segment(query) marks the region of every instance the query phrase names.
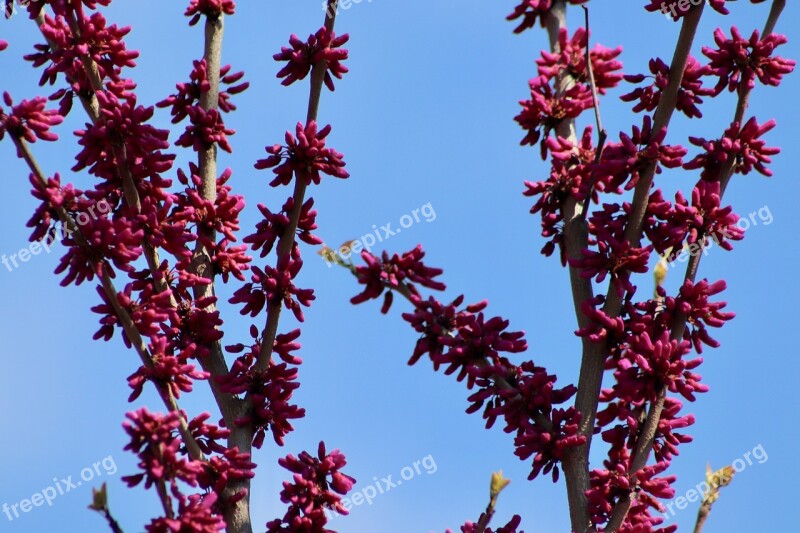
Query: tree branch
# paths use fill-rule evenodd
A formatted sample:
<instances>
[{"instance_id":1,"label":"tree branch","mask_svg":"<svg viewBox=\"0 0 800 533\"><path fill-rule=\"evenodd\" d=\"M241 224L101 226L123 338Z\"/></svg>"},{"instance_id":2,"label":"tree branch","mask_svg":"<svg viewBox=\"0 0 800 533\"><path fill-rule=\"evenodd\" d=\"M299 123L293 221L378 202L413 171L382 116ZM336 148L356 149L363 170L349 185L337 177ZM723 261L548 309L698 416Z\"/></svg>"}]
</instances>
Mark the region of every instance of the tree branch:
<instances>
[{"instance_id":1,"label":"tree branch","mask_svg":"<svg viewBox=\"0 0 800 533\"><path fill-rule=\"evenodd\" d=\"M296 177L293 195L294 202L292 211L289 215L289 222L279 240L276 252L278 260L291 252L295 242L295 237L301 214L307 186L305 181ZM267 318L259 355L255 368L259 370L265 370L269 365L276 335L282 307L282 302L278 299L267 304ZM310 85L310 90L306 124L316 120L327 66L327 61L323 58L312 67ZM338 0L328 0L324 25L328 31L333 31L337 12Z\"/></svg>"},{"instance_id":2,"label":"tree branch","mask_svg":"<svg viewBox=\"0 0 800 533\"><path fill-rule=\"evenodd\" d=\"M666 398L666 387L661 385L657 391L656 398L651 404L647 418L637 439L629 473L630 477L644 467L652 449ZM617 502L612 517L605 530L611 533L617 530L622 524L632 503L632 495L628 494ZM734 122L741 124L748 105L751 89L741 84L734 115ZM725 190L735 171L735 158L729 157L721 168L719 177L720 183L720 201L723 197ZM785 4L785 0L774 0L762 38L772 32ZM687 316L681 312L674 316L671 333L671 339L681 341L687 326ZM691 255L683 281L695 281L703 254ZM694 533L700 533L711 506L703 513L703 505L701 507ZM701 249L705 247L708 240L707 234L701 238Z\"/></svg>"},{"instance_id":3,"label":"tree branch","mask_svg":"<svg viewBox=\"0 0 800 533\"><path fill-rule=\"evenodd\" d=\"M562 462L566 484L572 530L576 532L585 532L590 526L586 493L589 488L589 476L588 459L597 407L597 398L599 394L604 370L605 352L603 347L590 342L585 336L581 339L582 353L581 370L579 375L575 405L581 416L578 433L586 439L585 445L569 447ZM588 243L588 231L583 211L584 207L580 201L570 196L563 204L561 210L564 223L564 245L568 259L580 259ZM591 280L582 277L580 269L568 264L569 277L574 309L579 328L589 327L590 322L581 309L583 302L592 299L594 295ZM544 20L549 38L551 52L555 53L560 50L558 37L561 30L566 28L566 0L557 0ZM577 138L574 119L561 121L556 131L557 135L577 145ZM568 80L560 76L557 89L562 90ZM587 59L587 68L592 64Z\"/></svg>"},{"instance_id":4,"label":"tree branch","mask_svg":"<svg viewBox=\"0 0 800 533\"><path fill-rule=\"evenodd\" d=\"M100 276L101 286L116 315L119 320L125 334L139 356L144 366L149 369L154 368L153 360L145 343L132 319L128 313L121 305L118 298L118 293L109 274L107 264L104 264ZM189 430L186 418L178 406L175 398L170 389L163 384L153 381L163 402L170 411L178 414L180 423L179 429L191 458L198 460L204 460L203 454L194 438ZM11 138L18 152L36 178L43 186L47 186L47 179L31 152L28 143L23 139L11 134ZM70 215L62 206L54 208L58 217L63 226L67 228L79 246L91 251L91 247L81 233L79 228Z\"/></svg>"}]
</instances>

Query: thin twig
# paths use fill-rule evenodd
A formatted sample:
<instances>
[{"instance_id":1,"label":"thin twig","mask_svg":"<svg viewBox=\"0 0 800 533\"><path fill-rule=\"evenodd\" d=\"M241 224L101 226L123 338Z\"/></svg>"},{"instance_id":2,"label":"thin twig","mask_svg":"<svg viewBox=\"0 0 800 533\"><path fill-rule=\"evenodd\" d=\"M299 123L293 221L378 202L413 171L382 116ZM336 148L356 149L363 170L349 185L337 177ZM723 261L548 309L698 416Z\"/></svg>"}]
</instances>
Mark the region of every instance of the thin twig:
<instances>
[{"instance_id":1,"label":"thin twig","mask_svg":"<svg viewBox=\"0 0 800 533\"><path fill-rule=\"evenodd\" d=\"M703 529L711 510L711 503L703 502L699 508L695 526L693 532L696 533L702 533Z\"/></svg>"},{"instance_id":2,"label":"thin twig","mask_svg":"<svg viewBox=\"0 0 800 533\"><path fill-rule=\"evenodd\" d=\"M595 155L594 164L598 164L601 159L605 144L607 140L607 133L602 124L600 106L593 68L591 61L590 46L590 37L589 10L587 6L582 6L585 16L586 44L586 50L585 57L587 72L593 100L595 118L598 131L598 140ZM582 207L581 216L585 221L594 187L594 183L590 183Z\"/></svg>"}]
</instances>

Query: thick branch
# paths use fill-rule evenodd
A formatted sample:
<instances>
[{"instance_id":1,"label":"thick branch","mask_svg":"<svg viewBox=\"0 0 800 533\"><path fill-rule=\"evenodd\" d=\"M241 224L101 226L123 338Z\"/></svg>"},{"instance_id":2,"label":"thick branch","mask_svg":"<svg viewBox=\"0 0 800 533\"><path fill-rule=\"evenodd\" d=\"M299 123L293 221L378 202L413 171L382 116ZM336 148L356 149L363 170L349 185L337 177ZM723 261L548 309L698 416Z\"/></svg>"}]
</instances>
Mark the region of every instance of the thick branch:
<instances>
[{"instance_id":1,"label":"thick branch","mask_svg":"<svg viewBox=\"0 0 800 533\"><path fill-rule=\"evenodd\" d=\"M563 463L572 530L578 532L586 531L590 526L587 502L585 494L589 487L588 458L597 406L597 398L600 392L604 367L605 354L604 347L591 343L585 336L582 340L582 359L575 405L581 416L579 432L586 440L583 445L568 448ZM564 225L564 243L567 257L572 260L580 259L588 243L588 233L582 202L570 196L561 208ZM574 309L579 328L587 327L590 322L581 309L582 302L592 299L594 295L591 280L582 277L580 269L569 264L568 268ZM545 20L552 52L559 51L558 36L561 30L566 28L566 1L560 0L554 3ZM555 133L577 145L577 138L574 120L563 120ZM562 90L568 80L560 75L557 90ZM591 64L587 59L587 68Z\"/></svg>"},{"instance_id":2,"label":"thick branch","mask_svg":"<svg viewBox=\"0 0 800 533\"><path fill-rule=\"evenodd\" d=\"M204 57L207 67L207 73L210 89L201 95L200 105L204 111L218 110L221 60L224 29L224 14L217 17L206 17L204 29ZM228 427L235 431L240 403L231 395L221 391L215 377L229 374L229 369L223 353L221 341L215 341L208 345L209 356L199 358L202 368L211 374L209 384L219 409ZM200 149L198 153L198 170L201 181L200 193L203 199L215 204L217 196L217 146L213 144ZM198 241L192 260L191 269L195 274L212 281L208 284L193 287L193 298L198 299L215 296L214 275L210 252ZM202 232L205 239L212 242L216 242L216 232L199 226L197 232ZM212 313L217 309L215 304L206 309Z\"/></svg>"}]
</instances>

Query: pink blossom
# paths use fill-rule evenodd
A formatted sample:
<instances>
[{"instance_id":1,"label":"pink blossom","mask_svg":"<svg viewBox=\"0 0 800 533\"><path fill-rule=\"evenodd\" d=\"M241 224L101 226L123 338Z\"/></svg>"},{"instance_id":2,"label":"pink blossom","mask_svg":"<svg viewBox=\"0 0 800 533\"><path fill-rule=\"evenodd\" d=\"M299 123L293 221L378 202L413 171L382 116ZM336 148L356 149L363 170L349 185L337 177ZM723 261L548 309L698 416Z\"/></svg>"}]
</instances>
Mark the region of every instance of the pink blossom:
<instances>
[{"instance_id":1,"label":"pink blossom","mask_svg":"<svg viewBox=\"0 0 800 533\"><path fill-rule=\"evenodd\" d=\"M251 245L253 251L261 250L260 257L266 257L271 251L276 243L284 233L290 222L290 214L294 207L294 197L289 197L283 206L281 211L273 214L263 203L257 206L264 218L257 225L254 233L245 237L243 242ZM302 206L296 230L297 238L308 244L315 245L322 244L322 240L311 232L317 229L316 219L317 211L312 209L314 202L313 198L309 198Z\"/></svg>"},{"instance_id":2,"label":"pink blossom","mask_svg":"<svg viewBox=\"0 0 800 533\"><path fill-rule=\"evenodd\" d=\"M554 53L541 51L542 58L536 60L539 75L553 79L568 73L576 83L588 84L589 80L586 64L586 51L588 36L585 28L578 28L572 37L568 38L568 31L563 27L559 33L559 44L558 51ZM590 57L595 83L599 94L606 94L607 89L616 87L623 76L617 72L622 68L622 64L615 59L623 52L621 47L610 49L598 44L590 53Z\"/></svg>"},{"instance_id":3,"label":"pink blossom","mask_svg":"<svg viewBox=\"0 0 800 533\"><path fill-rule=\"evenodd\" d=\"M754 30L749 39L745 39L734 25L731 29L732 38L728 39L719 27L714 33L714 38L718 48L703 47L703 53L711 60L708 68L711 74L720 77L715 89L718 95L727 85L730 92L742 87L750 89L754 88L756 78L764 84L770 86L778 86L784 75L793 71L796 62L772 55L775 49L789 40L783 35L773 33L760 40L759 30Z\"/></svg>"},{"instance_id":4,"label":"pink blossom","mask_svg":"<svg viewBox=\"0 0 800 533\"><path fill-rule=\"evenodd\" d=\"M142 366L133 374L128 377L128 385L133 391L127 401L132 402L140 396L147 381L151 381L167 387L175 398L180 398L180 392L190 393L193 389L193 380L206 380L210 374L196 370L194 365L183 362L180 358L167 354L168 348L167 340L163 337L154 338L148 346L153 362L152 367Z\"/></svg>"},{"instance_id":5,"label":"pink blossom","mask_svg":"<svg viewBox=\"0 0 800 533\"><path fill-rule=\"evenodd\" d=\"M514 30L514 33L520 33L527 29L533 28L538 19L541 26L544 27L545 23L545 19L553 5L553 0L521 0L520 4L514 8L514 11L506 17L506 20L513 21L517 19L522 19ZM569 0L569 4L580 5L589 0Z\"/></svg>"},{"instance_id":6,"label":"pink blossom","mask_svg":"<svg viewBox=\"0 0 800 533\"><path fill-rule=\"evenodd\" d=\"M9 92L3 92L3 102L11 109L7 112L0 106L0 141L4 138L6 133L15 138L24 140L33 144L37 139L51 142L57 140L58 136L49 129L61 123L64 119L54 110L45 110L46 99L38 96L32 100L24 100L15 106Z\"/></svg>"},{"instance_id":7,"label":"pink blossom","mask_svg":"<svg viewBox=\"0 0 800 533\"><path fill-rule=\"evenodd\" d=\"M340 178L346 178L350 176L344 168L343 155L332 148L326 148L325 139L331 131L331 126L326 126L318 131L316 121L312 121L306 126L298 122L296 129L296 137L287 131L285 135L286 146L277 144L264 149L271 155L265 159L258 160L255 165L256 169L272 168L276 176L269 186L288 185L294 176L304 181L308 184L319 184L321 180L321 173Z\"/></svg>"},{"instance_id":8,"label":"pink blossom","mask_svg":"<svg viewBox=\"0 0 800 533\"><path fill-rule=\"evenodd\" d=\"M690 143L701 148L705 151L683 165L685 169L702 169L701 175L703 179L712 181L722 179L720 172L723 166L731 157L735 158L732 168L734 172L746 175L754 169L763 175L770 177L773 173L765 165L772 162L771 156L781 153L778 147L768 147L760 137L774 128L777 124L775 120L771 120L759 125L755 117L751 117L740 130L739 122L734 122L725 132L720 140L709 141L703 138L690 137Z\"/></svg>"},{"instance_id":9,"label":"pink blossom","mask_svg":"<svg viewBox=\"0 0 800 533\"><path fill-rule=\"evenodd\" d=\"M708 74L708 67L700 64L691 54L687 59L687 63L678 92L676 108L690 118L701 118L702 114L697 106L703 102L701 96L708 96L716 94L713 88L703 88L702 77ZM649 60L649 67L653 80L649 86L638 87L631 92L619 97L626 102L637 102L633 108L634 112L646 111L650 112L656 109L660 101L662 92L666 89L669 83L669 66L659 58ZM650 76L641 75L624 75L625 80L632 83L640 83Z\"/></svg>"},{"instance_id":10,"label":"pink blossom","mask_svg":"<svg viewBox=\"0 0 800 533\"><path fill-rule=\"evenodd\" d=\"M83 148L76 157L77 162L71 170L78 171L88 167L90 173L116 184L122 186L114 146L124 147L128 159L132 164L130 169L134 177L141 179L166 172L171 168L174 155L165 154L161 151L169 147L167 139L170 132L156 128L147 122L153 117L154 108L138 106L136 98L121 100L109 92L100 91L96 94L100 109L100 119L95 123L86 125L86 129L75 131L79 143Z\"/></svg>"},{"instance_id":11,"label":"pink blossom","mask_svg":"<svg viewBox=\"0 0 800 533\"><path fill-rule=\"evenodd\" d=\"M563 91L556 91L551 87L549 79L545 76L540 76L529 81L531 100L523 100L519 102L523 109L515 118L521 127L527 132L520 144L534 146L538 141L543 133L546 138L552 130L556 129L563 120L576 118L585 110L593 107L593 100L590 89L586 85L578 83ZM542 144L542 157L544 158L546 147Z\"/></svg>"},{"instance_id":12,"label":"pink blossom","mask_svg":"<svg viewBox=\"0 0 800 533\"><path fill-rule=\"evenodd\" d=\"M239 313L243 315L249 314L252 318L260 313L266 303L283 303L286 308L291 310L298 321L303 322L304 318L300 305L308 307L315 298L313 289L299 289L294 285L293 280L302 267L302 260L293 258L289 255L284 255L279 259L277 269L267 265L263 271L257 267L252 268L251 282L244 285L234 293L229 302L234 304L239 303L245 304Z\"/></svg>"},{"instance_id":13,"label":"pink blossom","mask_svg":"<svg viewBox=\"0 0 800 533\"><path fill-rule=\"evenodd\" d=\"M46 15L41 30L48 43L34 46L37 52L25 56L26 60L31 61L35 68L45 65L39 85L54 84L59 73L63 73L71 83L69 89L63 89L52 95L51 99L64 98L61 109L68 109L74 94L80 94L93 89L83 67L84 57L89 57L97 67L99 78L107 83L105 89L121 98L133 96L125 90L131 90L136 86L120 77L123 68L135 66L138 52L127 50L123 40L130 31L130 27L109 26L101 13L93 13L89 18L83 18L80 38L76 38L66 19L59 15L54 18ZM56 47L49 46L52 42Z\"/></svg>"},{"instance_id":14,"label":"pink blossom","mask_svg":"<svg viewBox=\"0 0 800 533\"><path fill-rule=\"evenodd\" d=\"M347 464L344 455L337 449L327 453L324 442L320 442L316 457L304 451L297 458L291 454L278 460L279 464L294 474L292 482L284 482L281 494L281 501L290 505L283 518L271 521L266 525L268 533L308 531L310 532L325 531L324 527L327 522L326 511L331 510L344 515L349 514L347 509L341 504L341 495L347 494L353 487L357 480L339 471Z\"/></svg>"},{"instance_id":15,"label":"pink blossom","mask_svg":"<svg viewBox=\"0 0 800 533\"><path fill-rule=\"evenodd\" d=\"M340 63L348 58L348 51L340 47L349 41L349 34L337 35L323 26L305 42L301 40L293 33L290 38L291 48L282 47L281 52L273 56L275 61L288 63L277 73L277 78L283 78L282 85L286 86L290 85L296 81L305 79L314 65L324 60L326 69L324 81L329 90L334 91L333 76L340 80L349 69Z\"/></svg>"},{"instance_id":16,"label":"pink blossom","mask_svg":"<svg viewBox=\"0 0 800 533\"><path fill-rule=\"evenodd\" d=\"M226 525L224 520L215 509L219 497L214 492L205 494L197 494L181 498L176 518L161 517L153 520L145 528L146 533L214 533L225 530Z\"/></svg>"},{"instance_id":17,"label":"pink blossom","mask_svg":"<svg viewBox=\"0 0 800 533\"><path fill-rule=\"evenodd\" d=\"M203 94L207 93L211 88L208 78L206 59L192 62L194 67L190 75L190 81L186 83L180 83L176 85L177 93L156 104L160 108L171 107L172 123L177 124L190 115L191 109L199 105ZM231 112L237 108L231 101L231 96L245 91L249 86L249 82L243 82L237 85L230 86L240 81L244 75L244 72L229 74L232 66L226 65L220 69L220 89L217 103L221 112ZM229 86L223 89L224 84Z\"/></svg>"},{"instance_id":18,"label":"pink blossom","mask_svg":"<svg viewBox=\"0 0 800 533\"><path fill-rule=\"evenodd\" d=\"M245 415L236 420L236 424L244 426L252 426L255 430L253 446L261 449L267 431L271 431L274 441L281 447L284 443L284 437L294 429L290 420L305 417L305 410L290 402L294 392L301 385L297 382L298 372L296 367L291 367L286 363L270 363L266 370L259 371L254 368L259 350L257 344L250 351L236 360L227 376L218 376L217 381L223 391L232 394L246 394L253 408Z\"/></svg>"},{"instance_id":19,"label":"pink blossom","mask_svg":"<svg viewBox=\"0 0 800 533\"><path fill-rule=\"evenodd\" d=\"M744 236L744 232L737 224L739 217L733 213L731 206L720 207L720 182L700 180L692 191L691 206L680 191L676 192L674 205L664 200L659 189L651 195L647 212L651 216L645 230L659 254L665 254L669 250L682 250L685 241L687 245L704 245L703 239L713 239L722 249L732 250L731 240L741 240Z\"/></svg>"},{"instance_id":20,"label":"pink blossom","mask_svg":"<svg viewBox=\"0 0 800 533\"><path fill-rule=\"evenodd\" d=\"M215 109L206 110L197 106L188 108L188 114L191 124L187 126L185 132L174 142L178 146L189 147L199 152L207 149L215 144L228 153L232 153L232 148L228 142L227 136L235 134L235 130L226 127L221 113Z\"/></svg>"},{"instance_id":21,"label":"pink blossom","mask_svg":"<svg viewBox=\"0 0 800 533\"><path fill-rule=\"evenodd\" d=\"M672 168L679 168L683 163L682 158L689 152L680 145L669 145L665 144L667 129L662 128L656 132L653 128L652 118L646 114L641 127L633 126L631 135L620 132L620 143L609 143L604 150L599 169L603 176L604 190L609 192L618 190L624 184L624 189L629 190L635 187L639 180L641 173L655 163L656 167L656 173L661 173L661 167Z\"/></svg>"},{"instance_id":22,"label":"pink blossom","mask_svg":"<svg viewBox=\"0 0 800 533\"><path fill-rule=\"evenodd\" d=\"M197 486L198 476L203 474L202 462L181 458L181 441L175 434L180 423L178 412L171 412L166 415L151 413L145 407L125 415L130 422L124 422L123 426L131 441L123 448L139 456L138 466L144 472L121 478L129 487L133 487L144 481L145 488L149 488L155 483L161 481L173 484L179 480L191 486Z\"/></svg>"},{"instance_id":23,"label":"pink blossom","mask_svg":"<svg viewBox=\"0 0 800 533\"><path fill-rule=\"evenodd\" d=\"M191 18L189 23L190 27L198 23L202 14L211 19L218 18L223 15L233 15L235 12L235 4L234 0L190 0L190 4L184 15Z\"/></svg>"},{"instance_id":24,"label":"pink blossom","mask_svg":"<svg viewBox=\"0 0 800 533\"><path fill-rule=\"evenodd\" d=\"M27 7L28 12L31 19L35 19L38 14L43 10L46 5L49 5L57 15L64 16L76 11L83 19L83 6L93 10L97 9L97 4L106 7L111 4L111 0L29 0ZM6 0L7 6L13 0Z\"/></svg>"},{"instance_id":25,"label":"pink blossom","mask_svg":"<svg viewBox=\"0 0 800 533\"><path fill-rule=\"evenodd\" d=\"M514 515L510 521L503 526L496 528L498 529L487 528L482 531L477 530L478 524L469 521L460 527L460 533L523 533L525 532L521 530L518 532L516 528L520 527L521 519L520 515ZM479 521L484 519L485 512L479 517ZM453 533L451 529L447 529L445 533Z\"/></svg>"},{"instance_id":26,"label":"pink blossom","mask_svg":"<svg viewBox=\"0 0 800 533\"><path fill-rule=\"evenodd\" d=\"M667 2L663 0L647 0L651 3L645 6L646 10L652 12L659 12L665 15L670 14L675 22L688 14L692 8L697 7L696 3L689 4L688 2L684 3L676 0ZM724 15L730 14L725 5L726 0L707 0L708 4L715 10ZM765 0L750 0L754 3L758 3Z\"/></svg>"},{"instance_id":27,"label":"pink blossom","mask_svg":"<svg viewBox=\"0 0 800 533\"><path fill-rule=\"evenodd\" d=\"M390 257L386 251L379 258L366 251L362 251L361 256L367 265L356 267L355 274L359 284L365 285L363 292L350 299L351 303L358 304L377 298L384 294L384 302L380 312L385 314L390 309L393 299L392 290L408 290L413 296L420 296L415 284L435 290L444 290L446 285L433 279L442 273L441 269L426 266L422 261L425 255L421 245L401 255L395 254Z\"/></svg>"}]
</instances>

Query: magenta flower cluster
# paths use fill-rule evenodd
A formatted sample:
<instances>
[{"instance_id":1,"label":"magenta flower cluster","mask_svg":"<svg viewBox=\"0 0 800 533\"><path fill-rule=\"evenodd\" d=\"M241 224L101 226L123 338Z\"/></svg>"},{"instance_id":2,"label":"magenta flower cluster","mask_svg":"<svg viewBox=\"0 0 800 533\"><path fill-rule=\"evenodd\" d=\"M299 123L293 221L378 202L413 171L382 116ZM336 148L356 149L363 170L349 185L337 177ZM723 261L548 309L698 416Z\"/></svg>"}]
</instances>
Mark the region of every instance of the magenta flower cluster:
<instances>
[{"instance_id":1,"label":"magenta flower cluster","mask_svg":"<svg viewBox=\"0 0 800 533\"><path fill-rule=\"evenodd\" d=\"M348 56L348 50L340 48L349 41L349 35L345 34L337 37L334 32L323 26L314 34L310 35L307 41L303 41L293 34L289 37L291 48L282 47L280 52L272 57L277 61L288 63L277 73L277 78L284 78L282 84L286 86L290 85L297 81L305 79L314 65L321 61L325 61L326 69L324 77L324 84L332 91L336 90L332 78L341 79L348 70L342 63Z\"/></svg>"},{"instance_id":2,"label":"magenta flower cluster","mask_svg":"<svg viewBox=\"0 0 800 533\"><path fill-rule=\"evenodd\" d=\"M320 442L316 457L304 451L297 457L289 455L279 460L280 465L293 473L292 482L284 482L280 500L289 505L289 509L282 519L277 519L267 523L267 533L292 532L324 532L327 519L326 512L333 512L347 516L348 510L341 504L341 495L347 494L353 487L356 480L340 471L346 464L346 458L337 449L327 453L325 442Z\"/></svg>"},{"instance_id":3,"label":"magenta flower cluster","mask_svg":"<svg viewBox=\"0 0 800 533\"><path fill-rule=\"evenodd\" d=\"M203 461L186 458L178 431L181 416L175 412L164 415L152 413L143 408L126 415L129 420L123 426L131 440L124 448L137 455L142 473L122 478L131 488L143 482L146 488L156 486L171 507L173 498L177 501L178 514L154 519L144 528L151 533L190 531L214 532L224 530L225 524L220 515L220 495L231 480L249 479L254 477L255 464L250 461L250 454L240 452L235 448L228 448L216 441L229 437L229 431L205 423L209 416L206 412L189 422L188 429L202 447L204 454L215 454ZM186 486L202 492L186 495ZM232 500L243 498L244 493L233 495Z\"/></svg>"},{"instance_id":4,"label":"magenta flower cluster","mask_svg":"<svg viewBox=\"0 0 800 533\"><path fill-rule=\"evenodd\" d=\"M570 38L566 29L562 29L559 34L558 52L542 52L542 58L537 60L538 76L529 81L531 99L520 101L523 110L514 118L526 133L520 144L524 145L535 145L541 139L545 139L564 122L575 118L588 109L594 106L586 60L586 51L589 35L587 30L580 28ZM623 76L617 72L622 68L622 64L615 59L621 54L622 48L610 49L597 44L589 53L589 56L597 90L601 94L605 94L606 90L617 86ZM556 86L561 83L565 75L571 79L567 89ZM546 157L548 146L544 140L541 144L542 159Z\"/></svg>"}]
</instances>

